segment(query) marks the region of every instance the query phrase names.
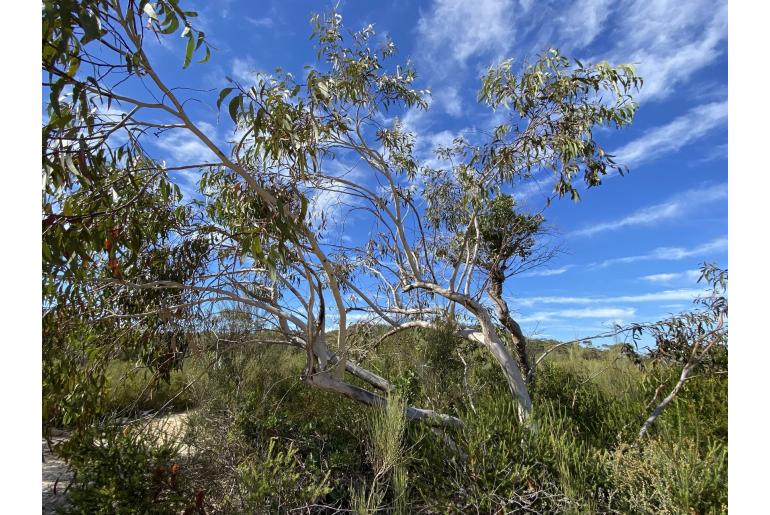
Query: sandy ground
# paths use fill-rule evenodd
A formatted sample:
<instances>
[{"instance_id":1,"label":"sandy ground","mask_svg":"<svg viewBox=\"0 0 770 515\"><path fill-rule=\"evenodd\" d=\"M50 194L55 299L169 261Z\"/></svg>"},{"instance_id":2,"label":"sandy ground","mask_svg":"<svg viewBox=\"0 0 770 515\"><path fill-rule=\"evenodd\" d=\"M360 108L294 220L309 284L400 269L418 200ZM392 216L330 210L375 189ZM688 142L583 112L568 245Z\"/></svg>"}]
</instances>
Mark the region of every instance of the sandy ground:
<instances>
[{"instance_id":1,"label":"sandy ground","mask_svg":"<svg viewBox=\"0 0 770 515\"><path fill-rule=\"evenodd\" d=\"M66 490L72 478L72 474L65 462L52 451L45 439L42 439L42 511L43 515L56 513L56 509L66 503ZM136 425L149 422L151 428L159 432L164 439L177 439L183 436L188 413L182 413L149 420L142 420L132 423ZM65 433L53 437L51 443L54 448L66 439ZM180 452L187 455L188 449L184 445Z\"/></svg>"},{"instance_id":2,"label":"sandy ground","mask_svg":"<svg viewBox=\"0 0 770 515\"><path fill-rule=\"evenodd\" d=\"M66 495L63 493L71 479L72 475L66 464L57 456L50 449L45 439L42 439L42 514L52 514L56 513L56 508L62 505L66 499ZM52 439L52 445L62 442L66 437L59 436Z\"/></svg>"}]
</instances>

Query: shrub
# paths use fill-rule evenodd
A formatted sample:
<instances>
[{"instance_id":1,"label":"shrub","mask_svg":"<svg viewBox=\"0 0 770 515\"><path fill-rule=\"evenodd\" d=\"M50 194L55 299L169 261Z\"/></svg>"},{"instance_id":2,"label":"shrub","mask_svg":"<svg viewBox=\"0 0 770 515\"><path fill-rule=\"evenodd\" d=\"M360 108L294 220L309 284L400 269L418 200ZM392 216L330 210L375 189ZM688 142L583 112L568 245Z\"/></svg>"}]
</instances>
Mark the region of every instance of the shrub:
<instances>
[{"instance_id":1,"label":"shrub","mask_svg":"<svg viewBox=\"0 0 770 515\"><path fill-rule=\"evenodd\" d=\"M297 449L291 441L285 449L278 449L276 438L271 438L264 452L254 453L237 467L237 478L244 511L252 513L272 513L288 511L286 509L310 505L327 494L329 490L327 485L329 473L320 478L315 471L304 468L297 455Z\"/></svg>"},{"instance_id":2,"label":"shrub","mask_svg":"<svg viewBox=\"0 0 770 515\"><path fill-rule=\"evenodd\" d=\"M259 346L229 349L185 394L197 408L190 413L184 441L191 451L186 461L163 453L163 443L144 438L141 458L123 459L137 506L148 506L158 490L152 474L160 464L167 473L157 500L148 511L191 508L205 489L205 508L212 512L285 512L290 510L416 513L513 513L531 510L546 513L630 512L637 513L720 513L726 504L726 376L693 377L654 426L648 448L631 447L658 385L662 392L676 380L676 370L663 365L639 367L614 350L589 352L577 347L553 353L539 366L532 394L537 407L533 415L534 431L519 425L514 404L497 365L481 358L479 351L447 340L441 331L418 331L395 335L366 365L391 377L400 377L387 410L369 408L308 387L299 380L305 355L292 348ZM405 400L456 414L466 422L462 430L437 429L404 421L403 406ZM79 504L97 511L111 502L127 506L129 495L113 491L118 483L107 476L87 488L90 501ZM195 364L171 375L171 387L197 377L201 365ZM168 467L178 462L183 468L175 490L168 487ZM100 448L90 450L93 468L112 459ZM127 363L109 367L110 379L126 372ZM137 392L129 380L125 389Z\"/></svg>"},{"instance_id":3,"label":"shrub","mask_svg":"<svg viewBox=\"0 0 770 515\"><path fill-rule=\"evenodd\" d=\"M612 382L617 384L604 387L596 382L597 376L581 369L577 366L560 363L544 363L538 368L537 377L532 394L541 411L549 410L569 420L576 436L600 448L611 448L619 442L635 436L646 414L643 395L639 388L628 388L620 385L618 380ZM618 374L609 369L606 374ZM605 383L611 382L605 378Z\"/></svg>"},{"instance_id":4,"label":"shrub","mask_svg":"<svg viewBox=\"0 0 770 515\"><path fill-rule=\"evenodd\" d=\"M272 348L233 352L223 366L212 368L209 374L194 386L199 406L191 415L185 441L191 450L190 459L196 486L207 490L207 506L217 512L270 512L304 508L310 504L338 505L349 502L350 478L359 478L363 472L363 432L357 429L366 415L353 401L340 401L339 397L312 389L299 380L305 357L295 349ZM264 484L277 466L282 471L276 476L280 488L265 489ZM297 488L289 487L293 477L297 478Z\"/></svg>"},{"instance_id":5,"label":"shrub","mask_svg":"<svg viewBox=\"0 0 770 515\"><path fill-rule=\"evenodd\" d=\"M186 488L185 471L180 462L179 449L177 444L158 437L148 430L110 427L101 430L77 434L62 446L61 454L68 462L74 473L74 479L69 492L68 513L138 513L175 513L195 505L195 496Z\"/></svg>"},{"instance_id":6,"label":"shrub","mask_svg":"<svg viewBox=\"0 0 770 515\"><path fill-rule=\"evenodd\" d=\"M405 509L406 491L405 453L402 442L406 425L405 404L397 395L391 394L385 407L371 412L367 420L367 456L373 475L369 486L362 486L359 490L352 493L352 503L354 511L359 514L373 513L379 510L389 489L393 491L394 506L399 507L399 511Z\"/></svg>"},{"instance_id":7,"label":"shrub","mask_svg":"<svg viewBox=\"0 0 770 515\"><path fill-rule=\"evenodd\" d=\"M624 512L659 514L694 513L705 514L727 513L727 452L725 444L712 445L704 454L700 452L696 443L688 439L678 441L651 440L638 447L622 446L607 457L615 492L613 503L614 507Z\"/></svg>"}]
</instances>

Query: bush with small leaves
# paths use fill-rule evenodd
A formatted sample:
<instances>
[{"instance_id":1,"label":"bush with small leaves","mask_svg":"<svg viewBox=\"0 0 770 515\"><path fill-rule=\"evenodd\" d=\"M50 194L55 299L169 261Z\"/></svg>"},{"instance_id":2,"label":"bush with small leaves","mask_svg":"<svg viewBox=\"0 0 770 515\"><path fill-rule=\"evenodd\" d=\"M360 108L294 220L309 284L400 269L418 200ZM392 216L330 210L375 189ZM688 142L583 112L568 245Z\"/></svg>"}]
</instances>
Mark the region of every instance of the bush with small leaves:
<instances>
[{"instance_id":1,"label":"bush with small leaves","mask_svg":"<svg viewBox=\"0 0 770 515\"><path fill-rule=\"evenodd\" d=\"M62 445L60 452L73 470L74 479L69 491L69 513L109 514L114 513L138 514L155 513L176 513L195 505L195 493L187 487L186 472L180 457L178 444L163 438L146 428L128 426L124 428L113 427L79 433Z\"/></svg>"}]
</instances>

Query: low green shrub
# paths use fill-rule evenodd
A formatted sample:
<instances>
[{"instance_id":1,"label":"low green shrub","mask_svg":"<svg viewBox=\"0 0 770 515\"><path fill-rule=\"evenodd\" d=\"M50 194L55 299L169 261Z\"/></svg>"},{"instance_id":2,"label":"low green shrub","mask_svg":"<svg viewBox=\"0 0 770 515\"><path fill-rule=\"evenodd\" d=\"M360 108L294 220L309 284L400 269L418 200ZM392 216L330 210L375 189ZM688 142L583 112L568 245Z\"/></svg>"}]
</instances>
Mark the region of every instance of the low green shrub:
<instances>
[{"instance_id":1,"label":"low green shrub","mask_svg":"<svg viewBox=\"0 0 770 515\"><path fill-rule=\"evenodd\" d=\"M291 441L283 450L278 448L276 438L271 438L264 452L254 453L237 466L237 479L244 512L255 513L281 513L298 506L310 506L329 492L328 482L329 471L322 477L317 471L304 467L297 454L297 449Z\"/></svg>"},{"instance_id":2,"label":"low green shrub","mask_svg":"<svg viewBox=\"0 0 770 515\"><path fill-rule=\"evenodd\" d=\"M108 514L117 513L135 514L158 513L177 513L188 508L196 508L195 494L187 486L185 468L181 465L178 444L159 438L150 431L137 428L108 427L101 430L76 434L61 447L60 453L68 462L74 474L74 479L69 491L68 513Z\"/></svg>"},{"instance_id":3,"label":"low green shrub","mask_svg":"<svg viewBox=\"0 0 770 515\"><path fill-rule=\"evenodd\" d=\"M198 407L190 416L185 442L191 449L190 466L194 471L196 487L207 489L207 506L215 512L273 513L303 508L312 504L336 507L349 503L350 478L360 478L365 473L364 448L366 411L361 410L360 405L306 385L299 378L305 357L297 350L274 347L232 354L222 367L213 367L205 378L196 384L195 391ZM275 476L276 487L271 487L271 476Z\"/></svg>"},{"instance_id":4,"label":"low green shrub","mask_svg":"<svg viewBox=\"0 0 770 515\"><path fill-rule=\"evenodd\" d=\"M607 464L614 490L612 506L622 512L632 512L642 514L674 514L683 513L716 514L727 513L727 450L724 444L713 445L705 452L700 451L697 444L688 438L678 441L648 440L637 446L621 446L607 456Z\"/></svg>"},{"instance_id":5,"label":"low green shrub","mask_svg":"<svg viewBox=\"0 0 770 515\"><path fill-rule=\"evenodd\" d=\"M366 422L367 445L366 456L371 469L371 482L363 485L357 490L353 490L351 502L354 513L365 515L379 511L386 503L386 497L391 493L392 509L403 513L406 508L407 487L405 466L407 458L403 444L404 431L406 427L405 404L397 394L390 394L386 407L374 409L370 412Z\"/></svg>"}]
</instances>

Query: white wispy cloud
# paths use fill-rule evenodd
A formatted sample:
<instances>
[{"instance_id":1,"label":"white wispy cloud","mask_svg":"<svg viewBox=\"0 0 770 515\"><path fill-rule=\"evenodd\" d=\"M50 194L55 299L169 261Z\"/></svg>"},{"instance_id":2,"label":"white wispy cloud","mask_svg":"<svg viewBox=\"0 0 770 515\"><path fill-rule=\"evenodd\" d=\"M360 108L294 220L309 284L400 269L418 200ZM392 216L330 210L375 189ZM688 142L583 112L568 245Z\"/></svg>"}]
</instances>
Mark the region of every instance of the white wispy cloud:
<instances>
[{"instance_id":1,"label":"white wispy cloud","mask_svg":"<svg viewBox=\"0 0 770 515\"><path fill-rule=\"evenodd\" d=\"M175 129L164 132L154 144L161 150L161 158L176 165L197 164L210 162L215 163L220 161L215 154L192 133L185 129ZM195 198L198 194L198 182L201 176L200 170L192 169L170 171L185 198ZM206 134L213 138L215 143L221 143L216 127L210 123L199 121L195 124Z\"/></svg>"},{"instance_id":2,"label":"white wispy cloud","mask_svg":"<svg viewBox=\"0 0 770 515\"><path fill-rule=\"evenodd\" d=\"M257 74L260 70L252 58L242 58L236 57L231 64L231 69L232 77L247 87L256 83Z\"/></svg>"},{"instance_id":3,"label":"white wispy cloud","mask_svg":"<svg viewBox=\"0 0 770 515\"><path fill-rule=\"evenodd\" d=\"M360 204L360 199L352 195L345 186L330 179L317 182L315 194L311 197L308 208L308 215L311 221L318 225L325 221L325 238L343 238L346 223L350 217L350 211ZM325 174L331 177L338 177L350 181L361 183L366 181L366 172L357 166L345 163L339 159L326 159L323 163L323 169Z\"/></svg>"},{"instance_id":4,"label":"white wispy cloud","mask_svg":"<svg viewBox=\"0 0 770 515\"><path fill-rule=\"evenodd\" d=\"M634 0L630 2L624 2L618 8L620 24L617 31L620 36L615 49L611 53L614 61L637 63L638 72L646 80L640 97L645 100L659 100L667 98L696 72L713 63L723 52L721 43L727 39L727 2L708 0L690 0L686 2L675 0Z\"/></svg>"},{"instance_id":5,"label":"white wispy cloud","mask_svg":"<svg viewBox=\"0 0 770 515\"><path fill-rule=\"evenodd\" d=\"M727 199L727 183L692 189L678 194L667 201L640 209L620 219L594 224L572 232L572 236L590 236L597 233L625 228L630 226L647 225L677 218L692 210L705 204Z\"/></svg>"},{"instance_id":6,"label":"white wispy cloud","mask_svg":"<svg viewBox=\"0 0 770 515\"><path fill-rule=\"evenodd\" d=\"M92 112L97 120L100 122L108 124L114 124L122 120L128 113L114 105L108 107L105 102L98 101L96 108ZM108 138L108 142L111 144L120 145L126 143L128 140L127 132L123 129L113 132ZM105 134L108 131L99 131ZM104 127L110 127L108 125Z\"/></svg>"},{"instance_id":7,"label":"white wispy cloud","mask_svg":"<svg viewBox=\"0 0 770 515\"><path fill-rule=\"evenodd\" d=\"M572 3L570 8L561 19L561 32L567 41L567 45L582 48L593 42L601 32L612 9L613 0L579 0Z\"/></svg>"},{"instance_id":8,"label":"white wispy cloud","mask_svg":"<svg viewBox=\"0 0 770 515\"><path fill-rule=\"evenodd\" d=\"M478 0L471 2L464 0L436 0L430 10L422 14L418 22L417 30L421 48L430 56L443 58L441 65L449 73L451 66L447 66L447 62L451 62L464 67L471 57L492 54L496 57L505 54L511 47L514 42L514 32L515 22L514 18L515 6L511 0Z\"/></svg>"},{"instance_id":9,"label":"white wispy cloud","mask_svg":"<svg viewBox=\"0 0 770 515\"><path fill-rule=\"evenodd\" d=\"M405 130L415 133L423 132L427 129L429 116L428 111L417 107L411 107L399 118ZM430 107L433 101L431 97L427 97L427 101ZM389 124L391 120L387 120Z\"/></svg>"},{"instance_id":10,"label":"white wispy cloud","mask_svg":"<svg viewBox=\"0 0 770 515\"><path fill-rule=\"evenodd\" d=\"M582 309L569 309L558 311L556 316L572 318L598 318L621 317L630 317L634 315L636 311L634 308L584 308Z\"/></svg>"},{"instance_id":11,"label":"white wispy cloud","mask_svg":"<svg viewBox=\"0 0 770 515\"><path fill-rule=\"evenodd\" d=\"M345 193L331 189L323 189L318 191L314 197L312 197L309 207L309 214L310 218L318 222L324 221L328 224L335 225L341 222L344 218L344 211L346 206L349 207L347 196ZM332 188L331 184L326 187Z\"/></svg>"},{"instance_id":12,"label":"white wispy cloud","mask_svg":"<svg viewBox=\"0 0 770 515\"><path fill-rule=\"evenodd\" d=\"M421 14L417 24L415 48L418 67L427 83L435 89L435 102L429 118L440 111L456 118L471 108L463 105L457 92L466 84L468 75L457 71L473 64L478 72L503 58L530 59L547 48L558 47L567 54L593 63L606 59L614 63L633 63L645 83L641 91L634 96L641 102L664 100L688 86L693 74L717 62L724 54L727 35L727 2L708 0L577 0L569 2L533 2L529 0L435 0ZM726 102L716 102L698 106L668 123L649 131L639 139L626 145L614 152L623 164L635 166L673 152L700 139L709 132L724 124L727 115ZM698 99L694 91L688 98Z\"/></svg>"},{"instance_id":13,"label":"white wispy cloud","mask_svg":"<svg viewBox=\"0 0 770 515\"><path fill-rule=\"evenodd\" d=\"M444 112L453 117L460 117L463 113L463 103L457 87L449 85L437 90L434 90L432 96L434 101L431 107L442 109Z\"/></svg>"},{"instance_id":14,"label":"white wispy cloud","mask_svg":"<svg viewBox=\"0 0 770 515\"><path fill-rule=\"evenodd\" d=\"M658 307L663 308L667 309L679 311L683 310L688 307L686 304L678 303L673 303L671 304L663 304ZM663 318L665 317L661 317L659 318Z\"/></svg>"},{"instance_id":15,"label":"white wispy cloud","mask_svg":"<svg viewBox=\"0 0 770 515\"><path fill-rule=\"evenodd\" d=\"M710 161L719 160L728 160L728 143L717 145L705 152L697 159L690 166L698 166L702 164Z\"/></svg>"},{"instance_id":16,"label":"white wispy cloud","mask_svg":"<svg viewBox=\"0 0 770 515\"><path fill-rule=\"evenodd\" d=\"M712 130L725 124L727 120L727 101L704 104L696 107L666 124L649 130L639 138L617 149L613 153L619 161L627 165L639 166L644 163L675 152L687 145L696 141Z\"/></svg>"},{"instance_id":17,"label":"white wispy cloud","mask_svg":"<svg viewBox=\"0 0 770 515\"><path fill-rule=\"evenodd\" d=\"M559 275L566 273L570 269L574 267L574 265L566 265L559 268L539 270L535 270L523 273L519 276L524 277L543 277Z\"/></svg>"},{"instance_id":18,"label":"white wispy cloud","mask_svg":"<svg viewBox=\"0 0 770 515\"><path fill-rule=\"evenodd\" d=\"M606 308L592 308L568 309L553 311L542 311L516 318L521 323L549 321L561 318L586 319L595 318L612 318L616 319L633 317L637 311L633 308L619 308L610 307Z\"/></svg>"},{"instance_id":19,"label":"white wispy cloud","mask_svg":"<svg viewBox=\"0 0 770 515\"><path fill-rule=\"evenodd\" d=\"M501 50L517 49L520 57L530 56L552 46L558 47L568 54L595 62L605 59L615 63L633 63L645 81L644 87L637 97L643 101L655 101L664 100L689 81L694 73L714 63L725 51L723 43L727 40L727 1L704 0L578 0L567 2L532 2L528 0L507 11L515 16L516 31L493 30L491 35L509 38L516 37L516 41L504 41ZM576 55L594 43L605 47L596 55ZM447 34L442 43L451 44L451 35ZM467 3L471 10L477 3ZM454 4L458 2L441 2L441 4ZM438 4L434 12L440 13Z\"/></svg>"},{"instance_id":20,"label":"white wispy cloud","mask_svg":"<svg viewBox=\"0 0 770 515\"><path fill-rule=\"evenodd\" d=\"M274 20L270 17L262 17L258 18L250 17L246 17L246 21L252 25L258 28L272 28L275 24Z\"/></svg>"},{"instance_id":21,"label":"white wispy cloud","mask_svg":"<svg viewBox=\"0 0 770 515\"><path fill-rule=\"evenodd\" d=\"M722 237L700 245L690 248L676 247L659 247L645 254L608 259L592 266L599 268L604 268L611 265L629 263L652 260L678 260L690 257L703 255L714 252L721 252L727 250L728 241L726 237Z\"/></svg>"},{"instance_id":22,"label":"white wispy cloud","mask_svg":"<svg viewBox=\"0 0 770 515\"><path fill-rule=\"evenodd\" d=\"M530 306L538 304L569 304L576 305L614 303L628 303L672 301L690 301L703 294L706 290L702 289L691 288L689 289L678 289L639 294L615 296L545 296L518 298L511 299L513 303L519 306ZM607 315L608 318L613 315Z\"/></svg>"},{"instance_id":23,"label":"white wispy cloud","mask_svg":"<svg viewBox=\"0 0 770 515\"><path fill-rule=\"evenodd\" d=\"M436 156L436 150L441 147L451 147L455 138L461 135L461 132L455 132L448 130L444 130L437 132L431 132L428 130L415 129L410 128L415 134L415 139L414 156L420 161L422 165L434 168L440 168L446 166L446 161L441 159Z\"/></svg>"},{"instance_id":24,"label":"white wispy cloud","mask_svg":"<svg viewBox=\"0 0 770 515\"><path fill-rule=\"evenodd\" d=\"M557 47L568 55L574 55L579 50L587 47L593 43L612 26L609 22L610 17L619 7L615 0L574 0L567 2L544 2L520 1L516 13L516 33L517 39L515 43L516 57L530 57L550 47ZM533 10L533 5L538 5Z\"/></svg>"},{"instance_id":25,"label":"white wispy cloud","mask_svg":"<svg viewBox=\"0 0 770 515\"><path fill-rule=\"evenodd\" d=\"M658 284L663 283L669 283L681 281L687 281L692 282L697 281L701 275L701 270L688 270L683 272L665 273L654 274L642 276L641 279L645 281Z\"/></svg>"},{"instance_id":26,"label":"white wispy cloud","mask_svg":"<svg viewBox=\"0 0 770 515\"><path fill-rule=\"evenodd\" d=\"M180 164L188 164L206 162L217 162L218 160L208 147L204 144L191 132L185 129L174 129L164 133L155 143L159 148L174 160ZM212 124L201 121L196 124L202 132L210 136L216 136L217 132L216 128Z\"/></svg>"}]
</instances>

